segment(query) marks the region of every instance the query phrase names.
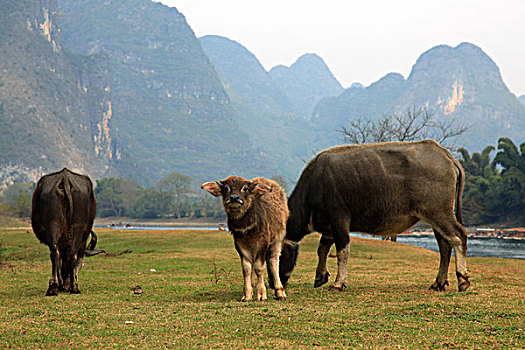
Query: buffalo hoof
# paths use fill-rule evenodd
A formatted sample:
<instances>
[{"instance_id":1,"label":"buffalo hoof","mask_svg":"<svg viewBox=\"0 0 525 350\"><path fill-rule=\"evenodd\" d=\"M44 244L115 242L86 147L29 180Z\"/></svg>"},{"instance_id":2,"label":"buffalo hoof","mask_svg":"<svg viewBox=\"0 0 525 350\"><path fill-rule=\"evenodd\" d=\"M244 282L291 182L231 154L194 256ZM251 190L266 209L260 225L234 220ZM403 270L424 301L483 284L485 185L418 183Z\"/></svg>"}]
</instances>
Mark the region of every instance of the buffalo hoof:
<instances>
[{"instance_id":1,"label":"buffalo hoof","mask_svg":"<svg viewBox=\"0 0 525 350\"><path fill-rule=\"evenodd\" d=\"M429 288L430 290L439 291L444 291L446 286L449 286L449 282L447 281L439 282L436 280Z\"/></svg>"},{"instance_id":2,"label":"buffalo hoof","mask_svg":"<svg viewBox=\"0 0 525 350\"><path fill-rule=\"evenodd\" d=\"M287 301L287 298L285 297L275 297L275 300L280 301Z\"/></svg>"},{"instance_id":3,"label":"buffalo hoof","mask_svg":"<svg viewBox=\"0 0 525 350\"><path fill-rule=\"evenodd\" d=\"M340 286L337 286L333 284L328 287L328 290L331 291L337 291L341 292L345 290L347 287L346 283L345 283Z\"/></svg>"},{"instance_id":4,"label":"buffalo hoof","mask_svg":"<svg viewBox=\"0 0 525 350\"><path fill-rule=\"evenodd\" d=\"M467 289L469 288L470 284L471 283L467 280L464 280L463 282L459 284L458 288L459 292L463 292Z\"/></svg>"},{"instance_id":5,"label":"buffalo hoof","mask_svg":"<svg viewBox=\"0 0 525 350\"><path fill-rule=\"evenodd\" d=\"M76 287L75 288L71 288L69 291L70 294L81 294L80 290Z\"/></svg>"},{"instance_id":6,"label":"buffalo hoof","mask_svg":"<svg viewBox=\"0 0 525 350\"><path fill-rule=\"evenodd\" d=\"M316 278L314 282L314 288L317 288L327 283L329 279L330 274L328 272L322 276L316 276Z\"/></svg>"},{"instance_id":7,"label":"buffalo hoof","mask_svg":"<svg viewBox=\"0 0 525 350\"><path fill-rule=\"evenodd\" d=\"M464 275L460 273L456 273L458 281L458 288L459 292L462 292L469 288L470 284L470 281L468 280L469 276L468 274L466 275Z\"/></svg>"},{"instance_id":8,"label":"buffalo hoof","mask_svg":"<svg viewBox=\"0 0 525 350\"><path fill-rule=\"evenodd\" d=\"M58 285L56 284L52 284L54 285L50 285L46 293L46 296L57 296L59 291Z\"/></svg>"}]
</instances>

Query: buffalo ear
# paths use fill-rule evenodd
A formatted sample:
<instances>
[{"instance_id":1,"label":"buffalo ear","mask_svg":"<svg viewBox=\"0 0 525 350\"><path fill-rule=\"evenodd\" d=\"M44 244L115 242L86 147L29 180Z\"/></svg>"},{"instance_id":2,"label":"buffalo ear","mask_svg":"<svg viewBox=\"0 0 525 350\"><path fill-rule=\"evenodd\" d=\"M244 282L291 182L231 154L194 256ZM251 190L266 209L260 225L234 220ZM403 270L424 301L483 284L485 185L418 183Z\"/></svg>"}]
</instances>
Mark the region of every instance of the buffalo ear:
<instances>
[{"instance_id":1,"label":"buffalo ear","mask_svg":"<svg viewBox=\"0 0 525 350\"><path fill-rule=\"evenodd\" d=\"M272 187L269 186L264 184L255 184L251 191L256 197L259 197L263 195L272 191Z\"/></svg>"},{"instance_id":2,"label":"buffalo ear","mask_svg":"<svg viewBox=\"0 0 525 350\"><path fill-rule=\"evenodd\" d=\"M211 193L212 195L216 197L221 196L221 187L219 183L220 182L212 181L211 182L207 182L202 184L200 189L204 189Z\"/></svg>"}]
</instances>

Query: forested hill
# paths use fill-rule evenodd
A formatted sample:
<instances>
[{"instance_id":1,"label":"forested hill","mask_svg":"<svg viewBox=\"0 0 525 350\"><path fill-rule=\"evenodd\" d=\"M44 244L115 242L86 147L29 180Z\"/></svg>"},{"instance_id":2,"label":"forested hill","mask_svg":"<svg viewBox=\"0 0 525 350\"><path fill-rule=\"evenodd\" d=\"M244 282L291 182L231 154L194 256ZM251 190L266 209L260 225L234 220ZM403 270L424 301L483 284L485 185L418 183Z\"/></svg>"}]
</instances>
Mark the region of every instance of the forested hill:
<instances>
[{"instance_id":1,"label":"forested hill","mask_svg":"<svg viewBox=\"0 0 525 350\"><path fill-rule=\"evenodd\" d=\"M271 168L236 122L233 109L216 73L183 15L175 9L147 0L112 1L98 0L60 0L61 15L60 20L65 46L75 53L88 54L103 52L109 57L109 70L112 105L112 128L115 135L119 156L112 165L120 175L137 177L142 183L153 183L171 171L177 171L201 179L212 177L220 178L232 173L247 176L273 173L277 170Z\"/></svg>"}]
</instances>

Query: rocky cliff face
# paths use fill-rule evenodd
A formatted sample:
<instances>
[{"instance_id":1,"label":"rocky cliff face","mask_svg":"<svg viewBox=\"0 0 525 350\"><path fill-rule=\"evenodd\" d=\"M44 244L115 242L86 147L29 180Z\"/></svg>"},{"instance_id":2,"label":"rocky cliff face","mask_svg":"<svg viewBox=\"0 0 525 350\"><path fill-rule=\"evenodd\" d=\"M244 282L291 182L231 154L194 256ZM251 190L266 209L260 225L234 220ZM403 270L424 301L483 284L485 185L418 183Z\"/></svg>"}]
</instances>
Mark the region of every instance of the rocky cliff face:
<instances>
[{"instance_id":1,"label":"rocky cliff face","mask_svg":"<svg viewBox=\"0 0 525 350\"><path fill-rule=\"evenodd\" d=\"M110 89L112 98L111 117L119 153L112 165L119 174L135 177L145 184L152 184L170 172L177 171L200 179L219 178L233 173L247 177L274 172L238 125L228 96L224 90L216 73L183 15L175 9L147 0L118 1L114 0L60 0L61 14L60 20L65 45L76 54L105 53L109 58Z\"/></svg>"},{"instance_id":2,"label":"rocky cliff face","mask_svg":"<svg viewBox=\"0 0 525 350\"><path fill-rule=\"evenodd\" d=\"M439 118L450 120L454 119L471 126L470 130L465 133L461 139L462 146L471 149L480 149L486 145L496 143L498 138L504 136L512 138L517 142L524 141L524 134L518 130L525 130L525 108L509 90L503 82L499 69L493 60L477 46L469 43L463 43L454 48L444 45L435 47L420 56L407 80L407 88L397 103L397 108L402 108L410 105L427 106L433 110Z\"/></svg>"},{"instance_id":3,"label":"rocky cliff face","mask_svg":"<svg viewBox=\"0 0 525 350\"><path fill-rule=\"evenodd\" d=\"M58 26L57 5L55 0L27 1L4 0L0 4L0 88L0 186L17 181L34 181L44 173L66 167L94 176L99 176L109 173L115 149L112 143L111 122L111 101L107 81L107 59L104 55L80 57L65 53Z\"/></svg>"}]
</instances>

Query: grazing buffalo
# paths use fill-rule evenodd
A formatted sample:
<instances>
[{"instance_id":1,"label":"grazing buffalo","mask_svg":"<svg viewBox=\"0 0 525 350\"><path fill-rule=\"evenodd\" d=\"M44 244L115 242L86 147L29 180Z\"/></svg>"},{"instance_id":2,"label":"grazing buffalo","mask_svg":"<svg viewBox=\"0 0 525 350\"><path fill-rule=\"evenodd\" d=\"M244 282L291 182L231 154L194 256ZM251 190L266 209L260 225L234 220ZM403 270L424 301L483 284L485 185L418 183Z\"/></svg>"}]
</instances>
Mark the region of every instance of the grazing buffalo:
<instances>
[{"instance_id":1,"label":"grazing buffalo","mask_svg":"<svg viewBox=\"0 0 525 350\"><path fill-rule=\"evenodd\" d=\"M228 218L227 222L229 230L233 233L235 247L240 256L241 260L244 279L244 293L241 301L251 301L253 297L253 291L255 284L255 275L258 280L256 287L256 301L267 300L267 294L264 282L264 270L265 258L268 262L269 270L273 277L276 300L286 300L286 294L283 286L279 278L279 258L285 234L286 223L288 216L288 211L285 193L276 182L262 178L257 178L250 180L235 176L230 176L224 180L204 183L201 187L217 197L222 195L223 204Z\"/></svg>"},{"instance_id":2,"label":"grazing buffalo","mask_svg":"<svg viewBox=\"0 0 525 350\"><path fill-rule=\"evenodd\" d=\"M335 243L337 251L338 274L330 289L343 290L347 285L347 264L349 256L350 232L361 232L380 235L390 235L400 233L422 220L431 225L438 243L440 252L440 264L437 278L430 288L434 290L443 290L448 284L448 270L452 249L454 249L459 292L466 290L470 285L466 262L467 234L462 224L461 207L461 196L464 184L464 173L459 163L448 151L433 140L426 140L417 142L400 142L339 146L321 152L312 159L304 170L288 202L290 215L287 225L287 240L298 242L311 231L322 233L317 253L319 258L314 287L318 287L328 282L329 273L326 266L326 259L331 247ZM286 284L296 264L299 244L284 246L280 264L281 281Z\"/></svg>"},{"instance_id":3,"label":"grazing buffalo","mask_svg":"<svg viewBox=\"0 0 525 350\"><path fill-rule=\"evenodd\" d=\"M94 255L98 252L93 251L96 244L96 236L92 230L93 223L96 213L96 203L90 178L73 172L65 168L63 170L43 176L38 182L32 198L32 213L31 220L34 233L41 242L49 247L52 266L52 273L46 295L51 296L57 295L59 290L66 290L72 293L80 293L77 282L79 272L81 268L84 255ZM92 239L86 253L86 244L91 232Z\"/></svg>"}]
</instances>

